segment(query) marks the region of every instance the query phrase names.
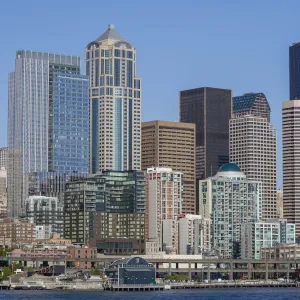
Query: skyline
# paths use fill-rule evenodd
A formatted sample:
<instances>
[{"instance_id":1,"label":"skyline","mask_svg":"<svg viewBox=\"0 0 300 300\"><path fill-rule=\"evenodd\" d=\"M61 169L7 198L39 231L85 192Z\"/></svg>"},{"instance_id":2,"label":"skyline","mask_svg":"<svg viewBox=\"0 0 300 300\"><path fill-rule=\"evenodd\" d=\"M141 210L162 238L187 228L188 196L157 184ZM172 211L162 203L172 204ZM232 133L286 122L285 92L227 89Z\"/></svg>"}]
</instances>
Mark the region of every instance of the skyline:
<instances>
[{"instance_id":1,"label":"skyline","mask_svg":"<svg viewBox=\"0 0 300 300\"><path fill-rule=\"evenodd\" d=\"M0 23L5 30L2 35L0 85L0 96L2 107L0 114L2 129L0 133L0 145L7 146L7 91L8 73L13 70L15 53L20 49L25 49L71 55L80 55L82 71L84 68L84 51L87 44L105 30L108 24L114 24L117 31L129 41L137 50L137 75L143 79L143 88L142 121L157 120L178 121L179 91L182 90L207 86L231 89L234 97L249 92L261 92L265 94L271 106L272 112L272 123L276 129L278 137L278 185L282 187L281 107L281 103L289 98L289 82L288 59L289 46L298 40L296 12L300 5L297 1L290 1L288 5L282 3L264 2L240 3L234 0L227 4L216 1L188 1L183 5L177 0L171 7L166 3L160 3L155 1L150 4L133 1L129 3L119 2L117 7L107 2L101 6L95 1L90 1L94 6L93 12L86 6L78 7L79 1L73 1L71 6L54 0L52 6L45 9L37 5L38 1L33 0L25 3L18 1L3 4ZM98 23L100 9L108 12ZM64 8L69 8L66 16ZM183 41L178 42L178 35ZM159 11L155 4L159 3Z\"/></svg>"}]
</instances>

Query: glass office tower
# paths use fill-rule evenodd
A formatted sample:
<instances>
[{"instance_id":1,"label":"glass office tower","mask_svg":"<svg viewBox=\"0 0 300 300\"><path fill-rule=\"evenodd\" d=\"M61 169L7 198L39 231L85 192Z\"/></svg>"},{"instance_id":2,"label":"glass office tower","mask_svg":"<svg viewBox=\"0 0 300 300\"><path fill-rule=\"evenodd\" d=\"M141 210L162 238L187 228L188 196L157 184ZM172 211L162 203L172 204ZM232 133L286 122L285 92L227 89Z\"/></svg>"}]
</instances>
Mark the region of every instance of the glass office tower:
<instances>
[{"instance_id":1,"label":"glass office tower","mask_svg":"<svg viewBox=\"0 0 300 300\"><path fill-rule=\"evenodd\" d=\"M204 179L215 174L223 164L229 162L229 121L231 117L232 105L232 94L231 90L215 88L204 87L188 90L180 91L180 101L179 105L180 113L180 122L191 123L196 124L196 179Z\"/></svg>"},{"instance_id":2,"label":"glass office tower","mask_svg":"<svg viewBox=\"0 0 300 300\"><path fill-rule=\"evenodd\" d=\"M70 56L21 50L16 53L15 71L9 74L8 122L8 216L17 217L24 213L24 205L28 188L25 184L25 176L32 172L43 172L54 169L54 165L63 169L68 167L72 170L78 170L78 155L86 155L86 150L90 142L86 140L80 151L78 141L87 137L76 124L75 113L72 118L65 114L67 109L78 113L80 104L89 112L88 104L85 107L87 91L83 92L83 87L86 82L86 77L76 77L83 81L78 90L72 82L76 79L69 74L80 74L80 59L76 56ZM61 149L65 154L73 156L62 162L61 157L59 163L55 164L55 159L61 155ZM59 78L63 73L65 78ZM73 108L74 102L79 102ZM79 117L81 127L83 123ZM67 129L72 131L66 134Z\"/></svg>"},{"instance_id":3,"label":"glass office tower","mask_svg":"<svg viewBox=\"0 0 300 300\"><path fill-rule=\"evenodd\" d=\"M53 115L53 137L52 150L53 158L51 162L55 172L70 172L74 171L81 172L88 172L89 164L89 89L89 83L88 76L76 74L56 73L54 76L54 92Z\"/></svg>"},{"instance_id":4,"label":"glass office tower","mask_svg":"<svg viewBox=\"0 0 300 300\"><path fill-rule=\"evenodd\" d=\"M222 165L229 162L229 121L231 117L232 109L232 91L227 89L214 88L208 87L202 87L188 90L180 91L179 112L180 122L196 124L196 182L204 179L217 173L217 172ZM199 199L199 187L196 183L196 199ZM199 212L198 201L196 203L196 211Z\"/></svg>"},{"instance_id":5,"label":"glass office tower","mask_svg":"<svg viewBox=\"0 0 300 300\"><path fill-rule=\"evenodd\" d=\"M91 143L90 168L93 174L103 170L141 170L141 79L136 77L136 49L115 31L113 25L109 25L109 28L97 39L86 46L86 73L90 78L90 113Z\"/></svg>"},{"instance_id":6,"label":"glass office tower","mask_svg":"<svg viewBox=\"0 0 300 300\"><path fill-rule=\"evenodd\" d=\"M289 47L289 64L290 94L290 100L299 100L300 98L300 42L296 42L298 43L293 43L293 45Z\"/></svg>"}]
</instances>

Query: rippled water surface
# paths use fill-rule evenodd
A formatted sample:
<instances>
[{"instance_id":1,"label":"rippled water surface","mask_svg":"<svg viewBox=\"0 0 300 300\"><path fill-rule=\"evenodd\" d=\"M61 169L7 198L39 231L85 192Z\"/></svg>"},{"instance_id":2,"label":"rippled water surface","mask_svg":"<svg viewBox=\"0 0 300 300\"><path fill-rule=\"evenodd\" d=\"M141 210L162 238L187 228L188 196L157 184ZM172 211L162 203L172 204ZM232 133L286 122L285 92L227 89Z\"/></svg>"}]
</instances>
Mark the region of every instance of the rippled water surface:
<instances>
[{"instance_id":1,"label":"rippled water surface","mask_svg":"<svg viewBox=\"0 0 300 300\"><path fill-rule=\"evenodd\" d=\"M207 300L215 299L224 300L238 299L243 300L252 300L256 299L269 300L293 300L300 299L300 288L241 288L237 289L225 288L223 289L209 289L187 290L156 291L150 292L96 292L74 291L6 291L0 290L0 299L3 300L9 299L28 300L38 300L57 299L88 300L99 300L104 299L108 300L112 299L116 300L125 299L136 300L134 299L157 300L166 300L170 299L175 300L192 300L196 299Z\"/></svg>"}]
</instances>

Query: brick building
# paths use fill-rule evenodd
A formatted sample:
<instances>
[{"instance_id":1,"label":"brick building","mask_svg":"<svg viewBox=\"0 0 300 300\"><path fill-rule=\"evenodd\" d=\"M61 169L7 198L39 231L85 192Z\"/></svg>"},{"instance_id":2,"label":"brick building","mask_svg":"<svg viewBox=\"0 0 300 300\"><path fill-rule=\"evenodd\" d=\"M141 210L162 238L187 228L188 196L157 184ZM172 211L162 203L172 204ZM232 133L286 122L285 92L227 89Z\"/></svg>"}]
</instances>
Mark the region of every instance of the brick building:
<instances>
[{"instance_id":1,"label":"brick building","mask_svg":"<svg viewBox=\"0 0 300 300\"><path fill-rule=\"evenodd\" d=\"M0 219L0 236L5 238L10 239L12 244L24 243L28 243L29 244L34 242L35 240L35 235L36 233L35 228L35 224L32 224L22 220L10 218L6 218L4 219Z\"/></svg>"},{"instance_id":2,"label":"brick building","mask_svg":"<svg viewBox=\"0 0 300 300\"><path fill-rule=\"evenodd\" d=\"M69 257L74 259L83 258L97 258L97 249L96 247L92 247L90 248L86 246L80 247L81 246L69 247L68 249L68 253ZM91 262L79 262L79 261L75 263L75 265L76 267L82 269L90 269L93 265L93 263Z\"/></svg>"}]
</instances>

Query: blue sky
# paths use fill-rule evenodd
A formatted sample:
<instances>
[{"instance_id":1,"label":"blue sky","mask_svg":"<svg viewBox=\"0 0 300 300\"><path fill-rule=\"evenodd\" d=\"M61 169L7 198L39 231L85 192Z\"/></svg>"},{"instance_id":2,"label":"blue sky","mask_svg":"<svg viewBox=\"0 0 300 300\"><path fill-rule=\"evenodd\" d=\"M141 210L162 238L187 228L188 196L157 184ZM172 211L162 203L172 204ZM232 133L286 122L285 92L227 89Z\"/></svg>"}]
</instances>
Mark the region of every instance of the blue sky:
<instances>
[{"instance_id":1,"label":"blue sky","mask_svg":"<svg viewBox=\"0 0 300 300\"><path fill-rule=\"evenodd\" d=\"M207 86L232 89L234 96L249 92L262 92L266 94L272 109L272 121L278 132L278 179L281 187L281 102L289 98L288 48L293 42L300 41L299 15L300 1L288 0L289 1L269 0L260 1L222 0L167 0L163 1L119 0L110 1L96 0L83 1L75 0L46 1L36 0L12 0L0 2L0 30L1 34L0 69L0 145L7 145L7 74L13 70L16 49L25 49L77 55L82 56L82 72L84 72L83 56L86 45L105 31L110 23L115 25L115 29L137 48L137 75L143 79L143 120L159 119L178 120L178 96L179 90Z\"/></svg>"}]
</instances>

